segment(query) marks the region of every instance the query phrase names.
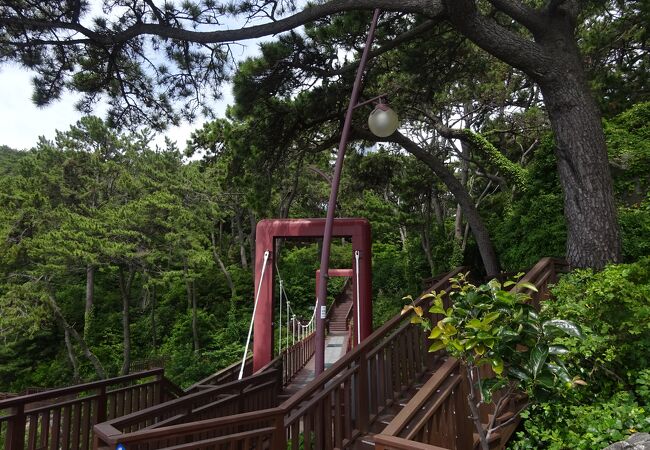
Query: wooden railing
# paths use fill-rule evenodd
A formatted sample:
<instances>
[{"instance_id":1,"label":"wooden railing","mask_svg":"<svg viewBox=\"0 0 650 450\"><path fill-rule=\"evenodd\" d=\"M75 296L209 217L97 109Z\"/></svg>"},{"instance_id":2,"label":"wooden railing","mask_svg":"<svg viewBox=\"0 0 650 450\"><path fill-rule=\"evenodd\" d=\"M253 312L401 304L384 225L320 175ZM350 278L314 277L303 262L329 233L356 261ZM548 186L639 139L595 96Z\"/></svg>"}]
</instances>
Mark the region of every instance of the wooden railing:
<instances>
[{"instance_id":1,"label":"wooden railing","mask_svg":"<svg viewBox=\"0 0 650 450\"><path fill-rule=\"evenodd\" d=\"M162 368L150 371L58 389L54 389L29 395L16 397L0 401L0 437L4 437L4 450L67 449L73 450L90 448L92 439L92 425L162 403L182 395L182 391L166 379Z\"/></svg>"},{"instance_id":2,"label":"wooden railing","mask_svg":"<svg viewBox=\"0 0 650 450\"><path fill-rule=\"evenodd\" d=\"M129 373L140 372L150 370L157 368L164 368L169 361L169 357L165 356L153 356L151 357L131 362L129 369Z\"/></svg>"},{"instance_id":3,"label":"wooden railing","mask_svg":"<svg viewBox=\"0 0 650 450\"><path fill-rule=\"evenodd\" d=\"M366 432L385 410L393 405L404 391L408 390L424 372L433 369L437 356L427 353L428 348L425 337L420 328L410 323L411 314L395 316L303 389L280 406L286 413L285 422L286 438L293 450L301 448L308 449L349 448L355 439ZM456 274L462 269L457 269L447 275L431 289L448 289L448 278ZM415 303L427 310L430 300L419 298Z\"/></svg>"},{"instance_id":4,"label":"wooden railing","mask_svg":"<svg viewBox=\"0 0 650 450\"><path fill-rule=\"evenodd\" d=\"M255 411L264 410L276 406L279 387L279 373L275 370L268 370L264 372L219 386L208 387L169 402L99 424L95 426L96 443L95 448L114 448L118 443L130 450L161 448L207 439L218 438L221 432L218 425L224 421L215 420L226 416L235 417ZM223 422L229 424L226 428L230 433L236 428L239 434L246 426L227 421Z\"/></svg>"},{"instance_id":5,"label":"wooden railing","mask_svg":"<svg viewBox=\"0 0 650 450\"><path fill-rule=\"evenodd\" d=\"M473 439L474 425L468 418L467 391L469 387L467 379L457 360L449 358L441 368L436 372L380 434L375 436L376 450L407 450L411 449L432 450L461 450L472 449L474 445ZM564 261L552 258L544 258L525 274L522 280L532 283L538 288L538 292L531 295L533 303L538 309L541 301L548 298L550 294L548 285L557 281L559 273L568 272L568 266ZM500 433L492 435L491 448L502 448L506 443L511 433L516 427L516 422ZM485 417L491 411L484 409Z\"/></svg>"},{"instance_id":6,"label":"wooden railing","mask_svg":"<svg viewBox=\"0 0 650 450\"><path fill-rule=\"evenodd\" d=\"M422 387L407 404L386 427L380 435L375 436L376 448L380 450L391 449L407 449L414 448L413 443L425 444L455 450L462 450L471 449L473 442L473 424L469 419L465 378L458 361L453 358L448 358L443 365ZM403 441L394 441L389 438L398 438Z\"/></svg>"},{"instance_id":7,"label":"wooden railing","mask_svg":"<svg viewBox=\"0 0 650 450\"><path fill-rule=\"evenodd\" d=\"M185 389L185 393L190 393L195 392L198 390L213 386L218 386L238 380L239 374L241 367L241 359L231 365L201 380ZM246 359L243 373L244 377L252 375L253 361L252 355Z\"/></svg>"},{"instance_id":8,"label":"wooden railing","mask_svg":"<svg viewBox=\"0 0 650 450\"><path fill-rule=\"evenodd\" d=\"M313 356L315 351L315 333L312 333L304 339L285 349L282 353L282 372L283 376L282 381L282 387L287 386L295 376Z\"/></svg>"},{"instance_id":9,"label":"wooden railing","mask_svg":"<svg viewBox=\"0 0 650 450\"><path fill-rule=\"evenodd\" d=\"M196 449L222 445L226 448L268 448L281 450L349 448L357 437L369 430L370 425L428 370L432 370L440 356L428 353L426 337L419 327L410 323L411 314L394 317L299 392L277 407L225 417L197 421L189 423L159 426L134 432L123 432L116 427L108 428L105 423L94 427L99 438L96 448L121 444L128 450L152 450L178 445L175 449ZM434 290L448 289L450 277L459 273L459 269L449 273L434 286ZM427 310L430 300L419 298L415 303ZM166 405L158 410L160 415L166 414Z\"/></svg>"}]
</instances>

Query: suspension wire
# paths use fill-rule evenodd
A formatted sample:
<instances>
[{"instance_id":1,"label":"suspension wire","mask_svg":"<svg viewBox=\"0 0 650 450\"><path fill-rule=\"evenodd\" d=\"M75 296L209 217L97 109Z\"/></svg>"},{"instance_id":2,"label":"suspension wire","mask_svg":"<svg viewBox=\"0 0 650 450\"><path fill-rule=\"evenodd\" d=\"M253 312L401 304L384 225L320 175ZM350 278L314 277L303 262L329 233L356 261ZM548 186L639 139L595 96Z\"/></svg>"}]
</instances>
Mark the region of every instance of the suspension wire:
<instances>
[{"instance_id":1,"label":"suspension wire","mask_svg":"<svg viewBox=\"0 0 650 450\"><path fill-rule=\"evenodd\" d=\"M357 344L360 344L361 340L360 321L361 317L360 310L360 297L359 299L360 294L359 277L360 268L359 264L360 256L360 251L356 250L355 252L356 276L355 289L356 287L357 319Z\"/></svg>"},{"instance_id":2,"label":"suspension wire","mask_svg":"<svg viewBox=\"0 0 650 450\"><path fill-rule=\"evenodd\" d=\"M257 308L263 280L270 252L267 250L264 255L263 265L259 282L252 315L250 324L245 348L238 378L238 380L242 380L245 364L246 358L251 338L256 310Z\"/></svg>"},{"instance_id":3,"label":"suspension wire","mask_svg":"<svg viewBox=\"0 0 650 450\"><path fill-rule=\"evenodd\" d=\"M287 332L286 330L287 346L289 341L289 331L290 323L289 318L291 315L292 345L294 345L296 341L301 341L314 331L315 326L316 308L315 304L311 317L308 323L303 325L300 321L296 319L297 315L295 311L291 307L287 292L284 286L284 281L278 267L277 262L275 262L276 273L278 277L280 286L279 290L280 302L280 322L281 324L282 313L282 298L284 297L286 304L285 312L287 317ZM281 342L279 342L278 348L278 352L281 353ZM281 325L280 326L280 339L281 337Z\"/></svg>"}]
</instances>

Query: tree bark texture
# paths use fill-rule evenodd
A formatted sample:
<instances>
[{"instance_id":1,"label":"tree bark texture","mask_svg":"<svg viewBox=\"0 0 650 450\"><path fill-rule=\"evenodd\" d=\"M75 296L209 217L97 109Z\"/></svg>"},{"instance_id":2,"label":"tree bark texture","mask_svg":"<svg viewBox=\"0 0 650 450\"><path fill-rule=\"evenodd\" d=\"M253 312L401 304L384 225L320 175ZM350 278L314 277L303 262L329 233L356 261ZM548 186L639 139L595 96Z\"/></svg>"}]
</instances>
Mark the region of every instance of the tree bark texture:
<instances>
[{"instance_id":1,"label":"tree bark texture","mask_svg":"<svg viewBox=\"0 0 650 450\"><path fill-rule=\"evenodd\" d=\"M241 264L243 269L248 269L248 263L246 254L245 241L241 220L241 214L242 214L241 210L237 210L235 214L235 223L240 253Z\"/></svg>"},{"instance_id":2,"label":"tree bark texture","mask_svg":"<svg viewBox=\"0 0 650 450\"><path fill-rule=\"evenodd\" d=\"M64 331L64 337L67 351L70 362L73 369L73 383L78 383L80 382L78 361L75 355L73 346L71 341L69 329L65 328Z\"/></svg>"},{"instance_id":3,"label":"tree bark texture","mask_svg":"<svg viewBox=\"0 0 650 450\"><path fill-rule=\"evenodd\" d=\"M103 379L107 378L106 373L102 365L98 359L90 349L83 338L79 334L67 321L63 315L59 307L53 292L48 286L47 291L47 297L49 305L53 312L55 320L59 323L64 330L65 330L76 340L85 356L92 364L99 378Z\"/></svg>"},{"instance_id":4,"label":"tree bark texture","mask_svg":"<svg viewBox=\"0 0 650 450\"><path fill-rule=\"evenodd\" d=\"M600 269L607 263L620 260L621 249L615 199L600 111L587 85L580 55L571 31L558 27L550 36L547 52L553 52L555 63L553 74L538 81L546 106L555 136L555 152L559 176L564 192L564 209L567 226L567 260L574 267L589 267Z\"/></svg>"},{"instance_id":5,"label":"tree bark texture","mask_svg":"<svg viewBox=\"0 0 650 450\"><path fill-rule=\"evenodd\" d=\"M191 283L192 301L192 331L194 347L194 351L198 352L200 348L199 336L198 335L198 325L197 308L197 304L196 287L194 282L192 279Z\"/></svg>"},{"instance_id":6,"label":"tree bark texture","mask_svg":"<svg viewBox=\"0 0 650 450\"><path fill-rule=\"evenodd\" d=\"M130 295L131 287L135 274L135 270L133 267L129 267L127 274L122 266L119 270L119 284L122 302L122 315L123 337L123 363L120 374L125 375L129 373L130 365L130 349L131 345L130 336Z\"/></svg>"},{"instance_id":7,"label":"tree bark texture","mask_svg":"<svg viewBox=\"0 0 650 450\"><path fill-rule=\"evenodd\" d=\"M226 282L231 292L231 299L236 299L236 289L230 273L223 262L222 258L220 257L217 245L215 233L211 231L211 236L212 250L213 258L226 278Z\"/></svg>"},{"instance_id":8,"label":"tree bark texture","mask_svg":"<svg viewBox=\"0 0 650 450\"><path fill-rule=\"evenodd\" d=\"M95 267L89 264L86 268L86 294L85 301L84 324L83 336L86 341L89 335L93 317L94 293L94 277Z\"/></svg>"}]
</instances>

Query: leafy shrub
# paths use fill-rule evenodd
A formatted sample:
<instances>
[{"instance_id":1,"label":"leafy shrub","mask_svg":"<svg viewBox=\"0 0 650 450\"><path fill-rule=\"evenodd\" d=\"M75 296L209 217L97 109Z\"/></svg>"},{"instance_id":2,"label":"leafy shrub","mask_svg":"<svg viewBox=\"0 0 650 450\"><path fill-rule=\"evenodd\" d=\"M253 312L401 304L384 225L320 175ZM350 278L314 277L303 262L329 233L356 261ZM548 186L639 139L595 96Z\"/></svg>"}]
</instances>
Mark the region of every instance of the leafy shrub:
<instances>
[{"instance_id":1,"label":"leafy shrub","mask_svg":"<svg viewBox=\"0 0 650 450\"><path fill-rule=\"evenodd\" d=\"M524 429L510 445L512 449L544 448L557 449L593 449L602 448L635 432L650 431L650 303L650 257L633 264L612 265L598 273L588 270L579 270L563 278L553 290L556 298L545 303L542 315L560 315L578 323L583 331L584 339L564 338L562 343L571 351L567 364L579 371L588 384L585 388L566 396L537 405L525 414Z\"/></svg>"},{"instance_id":2,"label":"leafy shrub","mask_svg":"<svg viewBox=\"0 0 650 450\"><path fill-rule=\"evenodd\" d=\"M591 385L600 392L607 386L620 384L629 385L635 381L628 376L630 371L639 371L650 367L650 271L650 258L646 258L635 264L609 266L600 273L595 273L590 270L579 270L566 277L553 289L556 299L545 303L543 314L555 316L559 315L580 324L585 332L585 340L566 339L565 344L573 351L575 364L583 367L585 379L590 378Z\"/></svg>"},{"instance_id":3,"label":"leafy shrub","mask_svg":"<svg viewBox=\"0 0 650 450\"><path fill-rule=\"evenodd\" d=\"M622 246L623 257L625 261L635 261L645 256L650 256L650 196L648 196L644 202L634 206L619 208L619 223L621 228Z\"/></svg>"},{"instance_id":4,"label":"leafy shrub","mask_svg":"<svg viewBox=\"0 0 650 450\"><path fill-rule=\"evenodd\" d=\"M516 450L544 448L554 450L590 450L603 448L613 443L624 439L632 433L650 430L650 413L636 401L632 393L622 391L605 400L595 401L591 404L568 404L561 402L549 402L536 405L521 415L526 419L524 432L519 432L516 440L510 444L509 449Z\"/></svg>"}]
</instances>

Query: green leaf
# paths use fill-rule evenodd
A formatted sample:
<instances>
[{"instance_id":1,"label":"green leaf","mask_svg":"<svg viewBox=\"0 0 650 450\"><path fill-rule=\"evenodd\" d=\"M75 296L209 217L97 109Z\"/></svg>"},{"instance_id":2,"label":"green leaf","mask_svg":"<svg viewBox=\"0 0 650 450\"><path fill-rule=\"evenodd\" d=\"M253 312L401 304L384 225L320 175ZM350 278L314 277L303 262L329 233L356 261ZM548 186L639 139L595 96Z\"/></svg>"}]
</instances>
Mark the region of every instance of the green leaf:
<instances>
[{"instance_id":1,"label":"green leaf","mask_svg":"<svg viewBox=\"0 0 650 450\"><path fill-rule=\"evenodd\" d=\"M552 345L550 346L549 347L549 354L556 355L561 355L569 353L569 349L566 347L562 345Z\"/></svg>"},{"instance_id":2,"label":"green leaf","mask_svg":"<svg viewBox=\"0 0 650 450\"><path fill-rule=\"evenodd\" d=\"M571 321L558 319L553 319L543 322L543 328L545 332L550 328L554 328L560 330L566 334L571 336L583 339L582 333L579 327Z\"/></svg>"},{"instance_id":3,"label":"green leaf","mask_svg":"<svg viewBox=\"0 0 650 450\"><path fill-rule=\"evenodd\" d=\"M507 287L517 284L514 281L510 280L503 282L503 288Z\"/></svg>"},{"instance_id":4,"label":"green leaf","mask_svg":"<svg viewBox=\"0 0 650 450\"><path fill-rule=\"evenodd\" d=\"M531 380L529 375L526 371L521 368L517 367L509 367L508 370L508 374L519 380L523 382Z\"/></svg>"},{"instance_id":5,"label":"green leaf","mask_svg":"<svg viewBox=\"0 0 650 450\"><path fill-rule=\"evenodd\" d=\"M438 327L434 327L431 332L429 336L429 339L437 339L442 333L442 329Z\"/></svg>"},{"instance_id":6,"label":"green leaf","mask_svg":"<svg viewBox=\"0 0 650 450\"><path fill-rule=\"evenodd\" d=\"M563 365L552 363L547 363L547 367L550 371L564 382L567 383L571 383L571 378L567 370Z\"/></svg>"},{"instance_id":7,"label":"green leaf","mask_svg":"<svg viewBox=\"0 0 650 450\"><path fill-rule=\"evenodd\" d=\"M500 317L500 313L495 311L496 312L492 312L486 315L482 322L485 324L489 324L494 321Z\"/></svg>"},{"instance_id":8,"label":"green leaf","mask_svg":"<svg viewBox=\"0 0 650 450\"><path fill-rule=\"evenodd\" d=\"M492 359L491 363L493 371L498 375L501 375L504 369L504 362L501 358L495 357L497 358Z\"/></svg>"},{"instance_id":9,"label":"green leaf","mask_svg":"<svg viewBox=\"0 0 650 450\"><path fill-rule=\"evenodd\" d=\"M525 288L530 290L534 292L538 292L538 290L535 285L529 282L525 281L519 281L516 286L520 288Z\"/></svg>"},{"instance_id":10,"label":"green leaf","mask_svg":"<svg viewBox=\"0 0 650 450\"><path fill-rule=\"evenodd\" d=\"M441 314L445 314L445 312L443 304L442 299L438 298L436 298L433 304L429 310L429 312L434 313Z\"/></svg>"},{"instance_id":11,"label":"green leaf","mask_svg":"<svg viewBox=\"0 0 650 450\"><path fill-rule=\"evenodd\" d=\"M535 379L543 367L548 355L549 350L547 346L543 344L538 344L532 349L530 357L530 365L532 373Z\"/></svg>"},{"instance_id":12,"label":"green leaf","mask_svg":"<svg viewBox=\"0 0 650 450\"><path fill-rule=\"evenodd\" d=\"M447 347L446 346L442 341L437 341L439 342L436 342L430 346L428 351L431 352L435 352L443 349Z\"/></svg>"},{"instance_id":13,"label":"green leaf","mask_svg":"<svg viewBox=\"0 0 650 450\"><path fill-rule=\"evenodd\" d=\"M554 387L555 383L554 377L549 373L544 373L535 379L542 386L550 389Z\"/></svg>"}]
</instances>

